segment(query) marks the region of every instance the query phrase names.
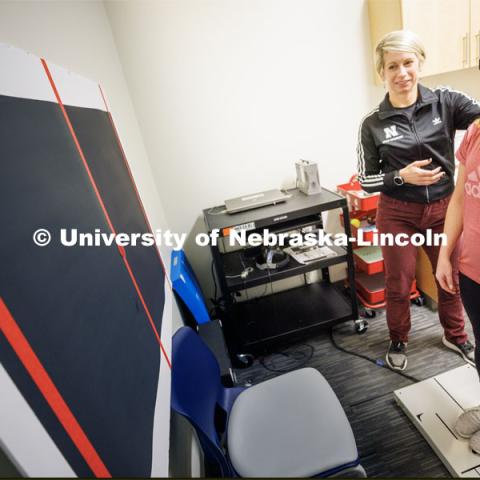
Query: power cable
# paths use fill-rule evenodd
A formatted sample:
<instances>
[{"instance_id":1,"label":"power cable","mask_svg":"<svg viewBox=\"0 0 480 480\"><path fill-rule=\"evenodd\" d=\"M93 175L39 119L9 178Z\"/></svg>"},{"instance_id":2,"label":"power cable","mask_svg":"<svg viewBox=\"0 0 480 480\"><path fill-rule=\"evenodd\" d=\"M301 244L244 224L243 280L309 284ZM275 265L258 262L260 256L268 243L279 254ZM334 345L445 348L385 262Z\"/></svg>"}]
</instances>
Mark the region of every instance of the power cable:
<instances>
[{"instance_id":1,"label":"power cable","mask_svg":"<svg viewBox=\"0 0 480 480\"><path fill-rule=\"evenodd\" d=\"M337 344L333 334L333 326L329 330L331 343L338 350L351 355L359 357L372 363L379 367L384 368L392 372L402 376L413 382L417 383L423 381L398 370L394 370L388 367L383 360L379 359L375 359L359 353L345 349Z\"/></svg>"},{"instance_id":2,"label":"power cable","mask_svg":"<svg viewBox=\"0 0 480 480\"><path fill-rule=\"evenodd\" d=\"M274 352L267 357L267 356L260 357L259 361L262 366L267 370L271 372L280 373L285 373L302 368L311 360L314 354L314 347L311 345L306 343L302 343L297 345L307 347L308 352L303 352L299 350L289 351L280 351ZM293 359L297 363L290 367L285 369L277 368L273 366L268 365L268 363L273 364L274 362L275 355Z\"/></svg>"}]
</instances>

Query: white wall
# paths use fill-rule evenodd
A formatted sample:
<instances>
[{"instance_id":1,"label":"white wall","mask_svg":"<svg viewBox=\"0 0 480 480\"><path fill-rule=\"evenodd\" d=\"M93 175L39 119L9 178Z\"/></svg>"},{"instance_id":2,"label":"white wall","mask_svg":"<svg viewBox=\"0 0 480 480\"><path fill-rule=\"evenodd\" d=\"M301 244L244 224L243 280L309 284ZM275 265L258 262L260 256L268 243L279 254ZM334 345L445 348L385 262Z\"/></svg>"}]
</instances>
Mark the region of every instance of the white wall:
<instances>
[{"instance_id":1,"label":"white wall","mask_svg":"<svg viewBox=\"0 0 480 480\"><path fill-rule=\"evenodd\" d=\"M463 71L458 71L445 74L428 77L423 80L423 83L428 86L433 87L440 85L448 85L456 89L464 92L480 100L480 73L478 68L471 68Z\"/></svg>"},{"instance_id":2,"label":"white wall","mask_svg":"<svg viewBox=\"0 0 480 480\"><path fill-rule=\"evenodd\" d=\"M10 1L1 0L0 5L0 42L19 47L100 83L104 90L138 188L153 229L165 227L165 217L153 178L141 134L125 80L103 3L99 1ZM166 262L169 258L169 252L164 250L163 255Z\"/></svg>"},{"instance_id":3,"label":"white wall","mask_svg":"<svg viewBox=\"0 0 480 480\"><path fill-rule=\"evenodd\" d=\"M295 175L294 161L301 158L318 161L322 185L331 188L347 180L356 169L355 147L359 119L370 109L375 88L370 80L371 72L367 32L368 24L366 5L359 0L184 0L106 2L105 4L152 166L154 176L169 224L174 231L195 233L203 228L201 209L224 203L225 198L272 188L293 186ZM206 249L195 248L190 240L187 251L204 287L209 295L209 255Z\"/></svg>"},{"instance_id":4,"label":"white wall","mask_svg":"<svg viewBox=\"0 0 480 480\"><path fill-rule=\"evenodd\" d=\"M220 203L229 196L294 183L294 161L301 157L319 161L322 183L331 187L356 168L353 156L358 118L370 105L366 59L365 17L362 2L357 0L331 1L327 0L165 0L161 1L107 2L107 10L148 150L151 154L161 197L170 200L165 211L172 227L188 231L200 208Z\"/></svg>"},{"instance_id":5,"label":"white wall","mask_svg":"<svg viewBox=\"0 0 480 480\"><path fill-rule=\"evenodd\" d=\"M294 161L303 158L318 161L322 185L332 189L356 171L355 147L359 120L385 95L382 87L374 86L366 1L360 0L161 0L140 0L120 2L106 0L106 8L152 166L153 173L170 227L176 232L191 232L187 252L208 296L211 292L208 251L193 245L193 236L204 229L201 209L222 203L227 198L270 188L294 186ZM450 83L480 97L478 71L472 70L425 80L426 85Z\"/></svg>"}]
</instances>

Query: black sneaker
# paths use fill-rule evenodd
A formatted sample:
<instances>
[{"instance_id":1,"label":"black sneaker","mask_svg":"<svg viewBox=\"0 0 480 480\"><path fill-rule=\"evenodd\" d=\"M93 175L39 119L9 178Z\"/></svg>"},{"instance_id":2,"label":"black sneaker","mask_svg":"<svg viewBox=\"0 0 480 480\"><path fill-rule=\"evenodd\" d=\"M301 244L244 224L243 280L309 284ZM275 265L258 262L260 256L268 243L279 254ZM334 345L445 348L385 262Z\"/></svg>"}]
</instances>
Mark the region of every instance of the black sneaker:
<instances>
[{"instance_id":1,"label":"black sneaker","mask_svg":"<svg viewBox=\"0 0 480 480\"><path fill-rule=\"evenodd\" d=\"M386 361L389 367L394 370L404 370L407 366L407 360L406 351L407 343L400 341L395 342L391 341L386 355Z\"/></svg>"},{"instance_id":2,"label":"black sneaker","mask_svg":"<svg viewBox=\"0 0 480 480\"><path fill-rule=\"evenodd\" d=\"M455 344L446 339L445 334L442 338L442 343L448 348L460 354L466 362L474 366L475 366L475 348L468 339L465 343L461 344Z\"/></svg>"}]
</instances>

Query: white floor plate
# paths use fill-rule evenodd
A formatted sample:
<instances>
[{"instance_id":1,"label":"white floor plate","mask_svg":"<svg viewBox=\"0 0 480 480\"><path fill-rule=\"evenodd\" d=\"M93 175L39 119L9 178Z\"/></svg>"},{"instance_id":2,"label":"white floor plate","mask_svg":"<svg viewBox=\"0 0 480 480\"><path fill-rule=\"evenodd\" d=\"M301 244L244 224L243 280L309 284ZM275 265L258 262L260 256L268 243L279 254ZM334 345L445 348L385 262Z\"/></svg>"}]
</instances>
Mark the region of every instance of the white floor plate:
<instances>
[{"instance_id":1,"label":"white floor plate","mask_svg":"<svg viewBox=\"0 0 480 480\"><path fill-rule=\"evenodd\" d=\"M394 391L394 396L397 402L409 417L454 477L480 477L480 456L473 453L469 447L468 440L457 438L453 431L453 425L460 414L466 409L480 404L480 383L476 369L470 365L466 365L407 387Z\"/></svg>"}]
</instances>

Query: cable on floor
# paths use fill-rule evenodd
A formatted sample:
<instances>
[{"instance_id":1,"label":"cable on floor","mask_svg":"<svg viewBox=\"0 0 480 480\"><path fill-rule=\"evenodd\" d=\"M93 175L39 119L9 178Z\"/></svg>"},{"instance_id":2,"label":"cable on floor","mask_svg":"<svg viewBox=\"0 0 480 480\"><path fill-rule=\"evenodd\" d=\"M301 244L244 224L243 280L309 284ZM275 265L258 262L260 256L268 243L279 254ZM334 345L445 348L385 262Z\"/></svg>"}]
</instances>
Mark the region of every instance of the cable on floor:
<instances>
[{"instance_id":1,"label":"cable on floor","mask_svg":"<svg viewBox=\"0 0 480 480\"><path fill-rule=\"evenodd\" d=\"M333 333L333 327L331 327L329 331L330 337L331 342L334 347L339 350L350 355L356 356L372 363L379 367L384 368L392 372L402 376L415 383L423 381L414 377L404 373L398 370L394 370L388 367L383 361L379 359L375 359L359 353L352 351L346 349L338 345L335 340Z\"/></svg>"},{"instance_id":2,"label":"cable on floor","mask_svg":"<svg viewBox=\"0 0 480 480\"><path fill-rule=\"evenodd\" d=\"M271 372L280 373L286 373L298 369L303 368L312 358L314 354L314 347L311 345L306 343L302 343L297 345L307 347L308 352L302 352L301 350L285 351L280 351L274 352L270 355L268 357L264 356L259 359L260 364L267 370ZM296 363L292 366L286 369L277 368L273 366L271 366L274 362L274 356L281 356L293 359Z\"/></svg>"}]
</instances>

